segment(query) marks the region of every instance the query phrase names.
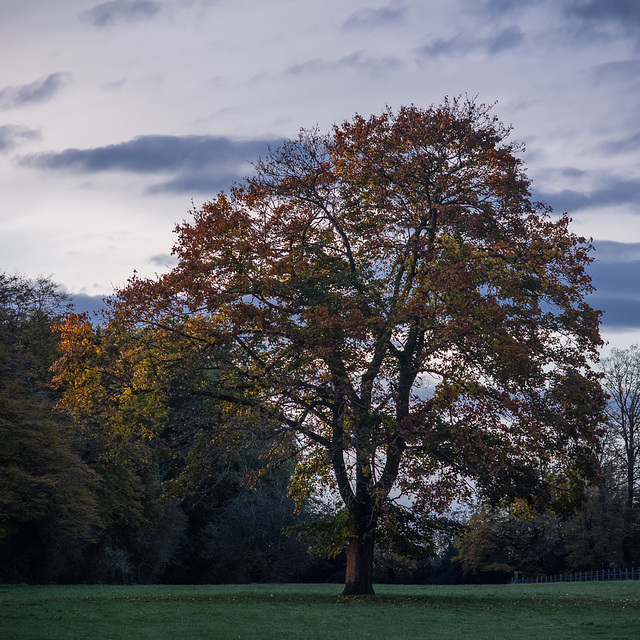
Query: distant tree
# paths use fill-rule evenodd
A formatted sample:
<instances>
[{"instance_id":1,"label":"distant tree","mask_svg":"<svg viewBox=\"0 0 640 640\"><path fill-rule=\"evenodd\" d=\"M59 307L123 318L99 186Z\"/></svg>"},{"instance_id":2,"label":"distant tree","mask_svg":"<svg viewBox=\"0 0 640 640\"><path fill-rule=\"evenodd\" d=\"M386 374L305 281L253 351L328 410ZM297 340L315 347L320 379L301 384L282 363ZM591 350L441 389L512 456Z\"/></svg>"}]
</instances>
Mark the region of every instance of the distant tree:
<instances>
[{"instance_id":1,"label":"distant tree","mask_svg":"<svg viewBox=\"0 0 640 640\"><path fill-rule=\"evenodd\" d=\"M96 476L81 458L74 435L67 424L55 418L52 411L54 401L47 386L49 369L56 355L56 340L51 327L69 308L68 298L47 278L32 280L14 275L0 274L0 581L54 581L67 574L81 561L83 552L95 539L100 527L99 511L96 499Z\"/></svg>"},{"instance_id":2,"label":"distant tree","mask_svg":"<svg viewBox=\"0 0 640 640\"><path fill-rule=\"evenodd\" d=\"M634 546L637 554L637 545L630 544L626 539L624 496L613 483L611 477L607 477L599 486L594 486L589 489L587 499L581 509L571 519L561 522L562 534L566 548L565 571L581 571L624 566L640 559L639 555L633 555Z\"/></svg>"},{"instance_id":3,"label":"distant tree","mask_svg":"<svg viewBox=\"0 0 640 640\"><path fill-rule=\"evenodd\" d=\"M287 535L286 528L299 521L292 499L287 496L287 484L290 476L281 469L280 473L272 474L270 479L254 487L241 490L232 498L223 502L213 511L198 536L198 554L203 571L203 577L208 582L286 582L304 574L311 566L313 561L307 554L307 545Z\"/></svg>"},{"instance_id":4,"label":"distant tree","mask_svg":"<svg viewBox=\"0 0 640 640\"><path fill-rule=\"evenodd\" d=\"M476 508L466 523L456 541L457 555L452 559L461 565L467 580L506 580L516 571L528 577L623 566L624 514L622 494L617 489L608 475L599 484L588 487L584 500L573 514L559 514L549 510L538 512L522 509L522 505L515 504L510 508L497 509L485 504Z\"/></svg>"},{"instance_id":5,"label":"distant tree","mask_svg":"<svg viewBox=\"0 0 640 640\"><path fill-rule=\"evenodd\" d=\"M566 554L565 526L569 520L549 510L542 512L533 512L521 503L516 502L508 508L494 508L488 505L481 505L475 509L455 543L458 553L452 560L459 562L467 578L473 581L488 580L504 581L512 576L515 570L526 576L550 575L565 570Z\"/></svg>"},{"instance_id":6,"label":"distant tree","mask_svg":"<svg viewBox=\"0 0 640 640\"><path fill-rule=\"evenodd\" d=\"M72 304L69 297L49 278L42 276L32 279L15 274L0 273L0 336L6 347L12 349L12 357L20 368L20 378L31 390L46 391L50 379L49 368L57 356L57 339L52 330L52 326L62 317L72 310Z\"/></svg>"},{"instance_id":7,"label":"distant tree","mask_svg":"<svg viewBox=\"0 0 640 640\"><path fill-rule=\"evenodd\" d=\"M0 374L0 579L7 581L30 582L55 581L71 571L82 561L82 553L95 539L100 528L99 510L96 498L96 479L90 468L80 459L66 426L52 419L50 406L31 395L30 390L20 381L5 377L4 372Z\"/></svg>"},{"instance_id":8,"label":"distant tree","mask_svg":"<svg viewBox=\"0 0 640 640\"><path fill-rule=\"evenodd\" d=\"M584 300L592 288L585 268L590 260L588 243L570 232L566 216L554 221L547 208L529 199L529 184L508 133L486 107L470 101L450 100L429 109L410 107L338 125L329 137L309 130L256 163L257 175L193 212L194 220L177 226L176 268L152 281L135 277L117 294L114 323L179 332L200 350L215 353L216 375L209 388L231 400L229 389L236 385L235 399L240 406L250 405L262 419L246 425L250 433L286 437L297 446L297 467L291 490L305 496L318 483L338 493L348 514L346 594L371 594L375 536L393 487L410 496L415 510L430 519L473 488L494 502L522 497L539 504L565 500L593 472L603 398L597 376L589 367L600 349L599 316Z\"/></svg>"},{"instance_id":9,"label":"distant tree","mask_svg":"<svg viewBox=\"0 0 640 640\"><path fill-rule=\"evenodd\" d=\"M640 348L635 344L626 350L612 349L609 356L602 359L601 365L604 376L603 387L610 396L607 408L607 420L613 437L610 441L609 452L615 465L624 481L626 507L631 510L635 501L640 460Z\"/></svg>"},{"instance_id":10,"label":"distant tree","mask_svg":"<svg viewBox=\"0 0 640 640\"><path fill-rule=\"evenodd\" d=\"M521 568L516 546L516 533L517 523L509 511L483 506L475 511L470 517L465 527L464 532L456 541L457 555L453 557L454 561L460 562L465 575L492 574L498 574L502 579L517 569Z\"/></svg>"},{"instance_id":11,"label":"distant tree","mask_svg":"<svg viewBox=\"0 0 640 640\"><path fill-rule=\"evenodd\" d=\"M456 556L458 552L454 545L454 538L450 533L446 539L440 541L441 543L434 556L430 558L426 558L418 561L415 570L412 575L412 582L419 584L459 584L468 581L462 570L459 562L452 561L452 558Z\"/></svg>"},{"instance_id":12,"label":"distant tree","mask_svg":"<svg viewBox=\"0 0 640 640\"><path fill-rule=\"evenodd\" d=\"M88 563L88 576L99 581L154 581L168 576L179 581L280 580L303 570L306 559L306 545L285 537L284 529L298 519L280 468L275 483L273 473L265 473L265 461L274 443L265 443L253 427L260 416L251 408L229 402L225 395L238 399L238 393L251 394L246 381L224 379L216 363L215 350L197 348L179 332L158 328L129 331L114 323L96 328L86 315L70 314L58 328L61 354L54 366L54 383L62 393L58 408L69 413L85 440L85 457L100 479L98 491L104 529ZM287 561L281 551L286 548L299 559L294 563ZM215 382L221 384L213 398L209 389ZM185 324L185 330L198 324L196 318Z\"/></svg>"},{"instance_id":13,"label":"distant tree","mask_svg":"<svg viewBox=\"0 0 640 640\"><path fill-rule=\"evenodd\" d=\"M620 479L625 495L625 531L624 556L627 563L632 562L633 548L640 530L639 511L637 501L637 491L640 474L640 347L633 345L627 350L612 349L609 355L600 362L604 378L603 385L610 398L607 407L607 422L609 430L609 436L605 441L607 445L608 462L612 465L616 476Z\"/></svg>"},{"instance_id":14,"label":"distant tree","mask_svg":"<svg viewBox=\"0 0 640 640\"><path fill-rule=\"evenodd\" d=\"M146 581L154 580L144 568L151 566L144 558L159 521L163 519L164 509L158 474L158 441L153 438L165 425L167 409L161 383L147 371L154 353L149 358L137 357L136 342L125 336L110 336L92 325L86 314L68 314L56 328L59 339L59 357L52 367L52 384L61 396L57 404L58 413L69 417L81 440L83 458L96 474L102 526L98 542L89 550L83 578L103 582ZM151 573L158 574L157 566Z\"/></svg>"}]
</instances>

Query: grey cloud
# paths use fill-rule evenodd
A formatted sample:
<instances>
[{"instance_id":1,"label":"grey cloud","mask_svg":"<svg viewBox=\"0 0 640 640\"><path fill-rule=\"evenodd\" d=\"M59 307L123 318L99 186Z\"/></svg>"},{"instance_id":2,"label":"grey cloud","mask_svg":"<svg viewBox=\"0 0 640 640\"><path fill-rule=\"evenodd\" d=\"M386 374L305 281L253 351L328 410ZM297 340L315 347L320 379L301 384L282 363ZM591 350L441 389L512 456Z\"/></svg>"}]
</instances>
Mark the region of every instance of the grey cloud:
<instances>
[{"instance_id":1,"label":"grey cloud","mask_svg":"<svg viewBox=\"0 0 640 640\"><path fill-rule=\"evenodd\" d=\"M493 55L516 48L524 41L526 35L516 26L511 26L500 30L497 34L484 38L474 38L466 34L458 34L450 38L439 38L419 48L418 54L422 57L457 56L480 50Z\"/></svg>"},{"instance_id":2,"label":"grey cloud","mask_svg":"<svg viewBox=\"0 0 640 640\"><path fill-rule=\"evenodd\" d=\"M242 162L254 159L257 153L264 150L266 144L262 141L235 141L229 138L217 136L175 136L149 135L136 137L127 142L90 149L68 149L61 152L45 153L34 156L27 156L23 162L37 168L46 169L66 169L79 172L90 173L111 170L119 170L140 173L169 172L187 168L196 169L204 165L224 165L231 162Z\"/></svg>"},{"instance_id":3,"label":"grey cloud","mask_svg":"<svg viewBox=\"0 0 640 640\"><path fill-rule=\"evenodd\" d=\"M105 296L92 296L85 294L73 293L69 295L74 306L75 313L87 313L91 316L99 316L102 312L106 311Z\"/></svg>"},{"instance_id":4,"label":"grey cloud","mask_svg":"<svg viewBox=\"0 0 640 640\"><path fill-rule=\"evenodd\" d=\"M640 243L626 243L611 241L598 240L594 242L595 249L594 258L599 263L624 263L640 261ZM640 294L640 287L637 292Z\"/></svg>"},{"instance_id":5,"label":"grey cloud","mask_svg":"<svg viewBox=\"0 0 640 640\"><path fill-rule=\"evenodd\" d=\"M244 169L239 169L235 171L230 171L218 168L199 168L193 171L181 171L176 177L153 185L147 188L146 192L152 195L167 193L186 194L211 194L228 189L231 185L247 176L251 171L251 166L247 163Z\"/></svg>"},{"instance_id":6,"label":"grey cloud","mask_svg":"<svg viewBox=\"0 0 640 640\"><path fill-rule=\"evenodd\" d=\"M600 146L602 150L612 155L629 152L638 152L640 149L640 131L627 137L620 139L604 143Z\"/></svg>"},{"instance_id":7,"label":"grey cloud","mask_svg":"<svg viewBox=\"0 0 640 640\"><path fill-rule=\"evenodd\" d=\"M603 311L602 322L604 329L628 330L640 328L640 299L607 296L596 293L589 296L588 302L594 308Z\"/></svg>"},{"instance_id":8,"label":"grey cloud","mask_svg":"<svg viewBox=\"0 0 640 640\"><path fill-rule=\"evenodd\" d=\"M402 64L399 60L391 56L373 57L366 55L363 51L358 51L337 60L331 60L316 58L289 67L286 72L293 75L316 74L322 72L332 71L343 68L355 69L359 72L377 74L396 68Z\"/></svg>"},{"instance_id":9,"label":"grey cloud","mask_svg":"<svg viewBox=\"0 0 640 640\"><path fill-rule=\"evenodd\" d=\"M519 12L528 7L534 5L539 4L546 0L519 0L515 3L514 0L486 0L479 2L476 0L466 0L467 9L477 13L488 14L492 17L500 16L509 13Z\"/></svg>"},{"instance_id":10,"label":"grey cloud","mask_svg":"<svg viewBox=\"0 0 640 640\"><path fill-rule=\"evenodd\" d=\"M386 26L392 24L397 24L401 22L405 13L405 8L393 8L389 7L377 9L372 9L366 8L355 11L346 21L343 26L344 30L358 29L362 29L366 30L380 26Z\"/></svg>"},{"instance_id":11,"label":"grey cloud","mask_svg":"<svg viewBox=\"0 0 640 640\"><path fill-rule=\"evenodd\" d=\"M565 190L553 193L536 192L534 197L550 204L555 211L566 211L570 212L584 209L628 204L630 208L637 209L640 199L640 179L628 179L610 178L605 180L602 186L589 193L572 190Z\"/></svg>"},{"instance_id":12,"label":"grey cloud","mask_svg":"<svg viewBox=\"0 0 640 640\"><path fill-rule=\"evenodd\" d=\"M570 178L579 178L588 175L587 171L571 167L567 168L564 168L559 171L564 176Z\"/></svg>"},{"instance_id":13,"label":"grey cloud","mask_svg":"<svg viewBox=\"0 0 640 640\"><path fill-rule=\"evenodd\" d=\"M148 263L156 266L165 267L170 267L175 266L178 262L176 257L170 254L157 254L149 258Z\"/></svg>"},{"instance_id":14,"label":"grey cloud","mask_svg":"<svg viewBox=\"0 0 640 640\"><path fill-rule=\"evenodd\" d=\"M41 135L39 131L20 125L4 125L0 127L0 152L5 152L17 146L24 141L40 139Z\"/></svg>"},{"instance_id":15,"label":"grey cloud","mask_svg":"<svg viewBox=\"0 0 640 640\"><path fill-rule=\"evenodd\" d=\"M467 53L477 47L469 39L461 34L459 34L451 38L437 38L430 43L422 46L418 52L420 56L429 57L435 57L453 55L459 55Z\"/></svg>"},{"instance_id":16,"label":"grey cloud","mask_svg":"<svg viewBox=\"0 0 640 640\"><path fill-rule=\"evenodd\" d=\"M287 69L287 73L294 75L300 75L310 73L312 74L329 69L332 66L330 62L317 58L311 59L299 64L293 65Z\"/></svg>"},{"instance_id":17,"label":"grey cloud","mask_svg":"<svg viewBox=\"0 0 640 640\"><path fill-rule=\"evenodd\" d=\"M514 26L501 30L495 38L487 43L489 53L495 54L515 48L523 42L524 38L524 33L517 27Z\"/></svg>"},{"instance_id":18,"label":"grey cloud","mask_svg":"<svg viewBox=\"0 0 640 640\"><path fill-rule=\"evenodd\" d=\"M85 20L100 28L120 23L150 18L158 12L160 8L160 4L146 0L136 0L132 1L118 0L102 3L83 13L80 17Z\"/></svg>"},{"instance_id":19,"label":"grey cloud","mask_svg":"<svg viewBox=\"0 0 640 640\"><path fill-rule=\"evenodd\" d=\"M606 63L593 67L592 72L595 79L600 82L605 81L622 81L627 82L631 81L636 82L640 76L640 59L631 59Z\"/></svg>"},{"instance_id":20,"label":"grey cloud","mask_svg":"<svg viewBox=\"0 0 640 640\"><path fill-rule=\"evenodd\" d=\"M389 69L397 67L400 63L397 59L390 56L376 57L368 56L359 51L344 57L338 61L338 66L345 66L368 72L379 73Z\"/></svg>"},{"instance_id":21,"label":"grey cloud","mask_svg":"<svg viewBox=\"0 0 640 640\"><path fill-rule=\"evenodd\" d=\"M628 36L632 38L640 45L640 2L636 0L564 0L564 16L570 20L571 28L579 39L591 41L596 38L607 40L615 40L622 36Z\"/></svg>"},{"instance_id":22,"label":"grey cloud","mask_svg":"<svg viewBox=\"0 0 640 640\"><path fill-rule=\"evenodd\" d=\"M105 84L102 88L105 91L118 91L122 89L125 85L128 79L124 78L117 81Z\"/></svg>"},{"instance_id":23,"label":"grey cloud","mask_svg":"<svg viewBox=\"0 0 640 640\"><path fill-rule=\"evenodd\" d=\"M588 298L591 305L604 311L603 326L616 329L640 328L640 288L638 284L640 280L640 243L625 243L606 241L595 241L595 260L589 268L589 272L596 291Z\"/></svg>"},{"instance_id":24,"label":"grey cloud","mask_svg":"<svg viewBox=\"0 0 640 640\"><path fill-rule=\"evenodd\" d=\"M628 27L635 23L636 25L640 24L640 3L636 0L570 0L566 3L565 10L568 14L576 16L585 20L595 22L604 21L615 22Z\"/></svg>"},{"instance_id":25,"label":"grey cloud","mask_svg":"<svg viewBox=\"0 0 640 640\"><path fill-rule=\"evenodd\" d=\"M69 149L59 152L51 152L25 156L21 160L21 164L43 170L67 171L82 174L98 173L106 171L120 171L141 174L168 174L172 176L149 189L153 192L201 193L228 187L234 181L242 178L251 170L250 163L266 153L270 145L276 146L283 141L262 139L244 141L218 136L173 136L151 135L138 137L122 143L90 149Z\"/></svg>"},{"instance_id":26,"label":"grey cloud","mask_svg":"<svg viewBox=\"0 0 640 640\"><path fill-rule=\"evenodd\" d=\"M0 90L0 109L4 110L18 107L32 103L41 103L49 100L69 81L71 77L69 73L61 72L57 72L44 77L26 85L10 86Z\"/></svg>"}]
</instances>

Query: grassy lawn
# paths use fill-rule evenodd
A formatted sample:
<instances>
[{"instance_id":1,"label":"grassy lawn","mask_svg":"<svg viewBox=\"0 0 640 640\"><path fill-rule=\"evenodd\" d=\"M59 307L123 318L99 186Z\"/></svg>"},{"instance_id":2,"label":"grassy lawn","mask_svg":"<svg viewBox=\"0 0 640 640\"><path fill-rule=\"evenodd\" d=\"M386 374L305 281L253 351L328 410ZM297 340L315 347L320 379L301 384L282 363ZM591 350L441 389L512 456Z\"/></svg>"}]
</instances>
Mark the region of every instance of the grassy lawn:
<instances>
[{"instance_id":1,"label":"grassy lawn","mask_svg":"<svg viewBox=\"0 0 640 640\"><path fill-rule=\"evenodd\" d=\"M60 639L99 640L254 639L429 639L446 640L455 638L532 640L553 638L590 640L595 639L640 638L640 582L586 583L537 585L463 586L397 586L377 585L377 596L344 598L338 595L341 585L108 586L0 586L0 637L4 640L56 640Z\"/></svg>"}]
</instances>

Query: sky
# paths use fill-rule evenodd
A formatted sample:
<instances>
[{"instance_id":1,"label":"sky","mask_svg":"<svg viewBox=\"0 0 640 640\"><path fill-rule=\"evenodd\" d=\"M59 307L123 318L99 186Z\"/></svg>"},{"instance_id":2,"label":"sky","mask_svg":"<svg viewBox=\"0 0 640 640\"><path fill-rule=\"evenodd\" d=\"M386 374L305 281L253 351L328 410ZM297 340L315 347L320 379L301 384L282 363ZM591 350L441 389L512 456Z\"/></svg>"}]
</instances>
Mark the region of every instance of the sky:
<instances>
[{"instance_id":1,"label":"sky","mask_svg":"<svg viewBox=\"0 0 640 640\"><path fill-rule=\"evenodd\" d=\"M32 277L48 275L75 297L79 310L92 308L135 271L146 277L170 269L174 225L190 217L188 212L252 172L251 161L306 127L326 131L357 114L367 116L411 104L424 108L464 94L493 107L493 114L513 128L512 139L525 143L524 160L535 198L572 217L572 231L595 241L592 306L604 310L602 332L610 347L625 348L640 341L640 1L636 0L125 0L1 0L0 11L0 271Z\"/></svg>"}]
</instances>

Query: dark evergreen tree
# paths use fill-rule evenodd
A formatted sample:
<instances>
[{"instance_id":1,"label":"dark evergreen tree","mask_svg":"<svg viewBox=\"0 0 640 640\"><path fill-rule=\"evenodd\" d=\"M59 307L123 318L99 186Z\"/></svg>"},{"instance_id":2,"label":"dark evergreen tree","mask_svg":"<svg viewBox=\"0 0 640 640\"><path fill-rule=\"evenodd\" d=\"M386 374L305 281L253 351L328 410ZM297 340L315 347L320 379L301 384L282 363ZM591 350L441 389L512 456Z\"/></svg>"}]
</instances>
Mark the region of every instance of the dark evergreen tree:
<instances>
[{"instance_id":1,"label":"dark evergreen tree","mask_svg":"<svg viewBox=\"0 0 640 640\"><path fill-rule=\"evenodd\" d=\"M45 582L57 580L71 570L81 560L83 551L95 538L100 527L99 509L96 499L96 474L80 459L72 433L67 425L52 414L53 399L47 389L48 370L55 356L55 340L50 327L68 308L68 299L47 279L30 280L0 273L0 580Z\"/></svg>"}]
</instances>

